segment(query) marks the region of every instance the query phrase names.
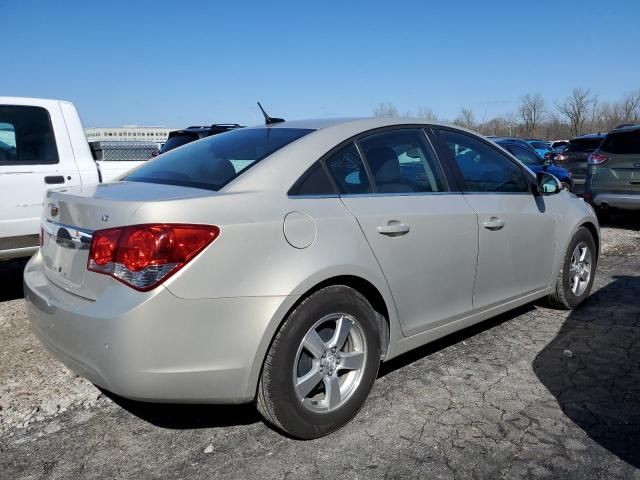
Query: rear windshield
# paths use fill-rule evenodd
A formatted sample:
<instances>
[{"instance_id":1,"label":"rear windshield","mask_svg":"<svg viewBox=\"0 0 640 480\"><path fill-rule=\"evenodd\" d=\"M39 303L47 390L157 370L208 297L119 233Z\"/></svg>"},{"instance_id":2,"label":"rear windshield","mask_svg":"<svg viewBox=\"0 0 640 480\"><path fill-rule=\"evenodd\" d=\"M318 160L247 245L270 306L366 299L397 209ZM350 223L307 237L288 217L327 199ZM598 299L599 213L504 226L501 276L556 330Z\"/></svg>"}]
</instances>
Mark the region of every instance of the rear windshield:
<instances>
[{"instance_id":1,"label":"rear windshield","mask_svg":"<svg viewBox=\"0 0 640 480\"><path fill-rule=\"evenodd\" d=\"M608 134L605 138L600 148L602 151L613 154L640 154L640 130L632 130L634 131L620 132L613 132Z\"/></svg>"},{"instance_id":2,"label":"rear windshield","mask_svg":"<svg viewBox=\"0 0 640 480\"><path fill-rule=\"evenodd\" d=\"M568 146L567 151L578 152L592 152L596 150L599 146L602 141L602 138L590 138L588 139L574 139L570 141Z\"/></svg>"},{"instance_id":3,"label":"rear windshield","mask_svg":"<svg viewBox=\"0 0 640 480\"><path fill-rule=\"evenodd\" d=\"M160 150L160 153L163 153L183 145L199 139L198 135L194 133L179 133L181 134L170 135L167 141Z\"/></svg>"},{"instance_id":4,"label":"rear windshield","mask_svg":"<svg viewBox=\"0 0 640 480\"><path fill-rule=\"evenodd\" d=\"M217 135L208 137L162 155L144 164L122 179L126 181L154 183L192 187L217 191L254 164L294 141L313 131L309 129L275 128L252 128L235 130Z\"/></svg>"}]
</instances>

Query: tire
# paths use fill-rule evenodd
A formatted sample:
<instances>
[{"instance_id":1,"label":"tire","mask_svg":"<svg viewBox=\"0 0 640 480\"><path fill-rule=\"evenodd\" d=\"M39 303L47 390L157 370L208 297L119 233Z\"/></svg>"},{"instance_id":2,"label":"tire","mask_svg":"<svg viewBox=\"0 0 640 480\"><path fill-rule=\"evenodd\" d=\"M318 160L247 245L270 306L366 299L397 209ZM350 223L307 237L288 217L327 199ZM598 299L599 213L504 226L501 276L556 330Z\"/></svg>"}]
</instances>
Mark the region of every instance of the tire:
<instances>
[{"instance_id":1,"label":"tire","mask_svg":"<svg viewBox=\"0 0 640 480\"><path fill-rule=\"evenodd\" d=\"M377 376L381 352L378 316L364 296L352 288L338 285L326 287L314 293L302 301L287 317L277 333L266 356L258 388L256 406L266 421L292 437L303 439L312 439L326 435L342 427L356 415L363 405ZM336 335L337 331L344 332L348 328L348 333L341 347L343 335ZM337 343L334 354L330 346ZM339 392L332 396L331 392Z\"/></svg>"},{"instance_id":2,"label":"tire","mask_svg":"<svg viewBox=\"0 0 640 480\"><path fill-rule=\"evenodd\" d=\"M569 244L563 260L563 263L556 281L554 292L547 297L550 304L555 307L563 309L573 309L587 298L592 287L596 271L597 263L597 252L594 239L590 231L586 227L582 227L577 230ZM584 262L577 262L577 265L583 264L583 269L579 270L575 266L574 260L578 257L582 257L582 247L587 247L587 251ZM587 267L587 262L589 271L588 276L584 275L585 268ZM576 287L576 274L578 279L578 284ZM581 247L576 257L578 246Z\"/></svg>"},{"instance_id":3,"label":"tire","mask_svg":"<svg viewBox=\"0 0 640 480\"><path fill-rule=\"evenodd\" d=\"M563 189L569 191L567 192L572 192L573 190L573 188L571 184L566 182L561 182L562 186Z\"/></svg>"},{"instance_id":4,"label":"tire","mask_svg":"<svg viewBox=\"0 0 640 480\"><path fill-rule=\"evenodd\" d=\"M600 223L607 223L610 221L611 217L611 209L609 208L595 207L594 209Z\"/></svg>"}]
</instances>

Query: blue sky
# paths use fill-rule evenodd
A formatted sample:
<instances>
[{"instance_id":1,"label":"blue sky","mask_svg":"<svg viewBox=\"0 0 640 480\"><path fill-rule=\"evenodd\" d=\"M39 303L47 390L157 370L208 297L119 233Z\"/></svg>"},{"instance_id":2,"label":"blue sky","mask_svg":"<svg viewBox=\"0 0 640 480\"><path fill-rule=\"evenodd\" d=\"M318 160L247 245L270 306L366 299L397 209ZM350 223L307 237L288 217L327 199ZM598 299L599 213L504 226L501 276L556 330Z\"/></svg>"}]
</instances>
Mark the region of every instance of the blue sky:
<instances>
[{"instance_id":1,"label":"blue sky","mask_svg":"<svg viewBox=\"0 0 640 480\"><path fill-rule=\"evenodd\" d=\"M437 115L454 118L462 107L472 108L479 119L514 109L523 93L541 93L551 103L568 95L573 87L589 88L603 100L612 100L640 87L640 1L470 1L322 1L260 2L70 1L0 0L1 27L3 42L0 95L34 96L72 100L77 106L86 126L113 126L125 124L158 124L172 127L219 122L258 123L261 119L254 103L259 99L271 114L289 119L335 116L368 116L381 101L393 102L401 112L429 105Z\"/></svg>"}]
</instances>

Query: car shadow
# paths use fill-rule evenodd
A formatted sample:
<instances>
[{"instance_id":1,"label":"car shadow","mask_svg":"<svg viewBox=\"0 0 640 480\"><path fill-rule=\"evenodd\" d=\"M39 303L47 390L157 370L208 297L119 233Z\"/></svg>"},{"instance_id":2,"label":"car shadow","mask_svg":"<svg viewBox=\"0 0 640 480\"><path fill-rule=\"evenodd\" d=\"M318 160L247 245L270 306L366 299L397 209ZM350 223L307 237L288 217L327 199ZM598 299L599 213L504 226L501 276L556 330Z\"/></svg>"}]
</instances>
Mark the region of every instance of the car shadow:
<instances>
[{"instance_id":1,"label":"car shadow","mask_svg":"<svg viewBox=\"0 0 640 480\"><path fill-rule=\"evenodd\" d=\"M476 324L451 334L410 351L381 364L379 369L378 378L384 377L388 374L411 364L421 359L434 354L457 343L461 342L483 332L531 311L535 309L535 303L530 303Z\"/></svg>"},{"instance_id":2,"label":"car shadow","mask_svg":"<svg viewBox=\"0 0 640 480\"><path fill-rule=\"evenodd\" d=\"M620 228L640 231L640 215L638 212L616 211L611 211L606 219L601 219L601 226L605 227Z\"/></svg>"},{"instance_id":3,"label":"car shadow","mask_svg":"<svg viewBox=\"0 0 640 480\"><path fill-rule=\"evenodd\" d=\"M252 404L234 405L186 404L151 403L132 400L121 397L111 392L101 389L102 393L119 406L137 417L157 427L179 430L186 429L199 429L253 424L259 422L261 418Z\"/></svg>"},{"instance_id":4,"label":"car shadow","mask_svg":"<svg viewBox=\"0 0 640 480\"><path fill-rule=\"evenodd\" d=\"M582 305L570 313L557 336L538 354L533 363L534 372L542 383L557 400L563 412L591 438L626 462L640 468L640 370L640 276L616 276L613 282L596 292Z\"/></svg>"},{"instance_id":5,"label":"car shadow","mask_svg":"<svg viewBox=\"0 0 640 480\"><path fill-rule=\"evenodd\" d=\"M23 274L28 258L20 258L18 259L13 259L0 261L0 302L23 298Z\"/></svg>"}]
</instances>

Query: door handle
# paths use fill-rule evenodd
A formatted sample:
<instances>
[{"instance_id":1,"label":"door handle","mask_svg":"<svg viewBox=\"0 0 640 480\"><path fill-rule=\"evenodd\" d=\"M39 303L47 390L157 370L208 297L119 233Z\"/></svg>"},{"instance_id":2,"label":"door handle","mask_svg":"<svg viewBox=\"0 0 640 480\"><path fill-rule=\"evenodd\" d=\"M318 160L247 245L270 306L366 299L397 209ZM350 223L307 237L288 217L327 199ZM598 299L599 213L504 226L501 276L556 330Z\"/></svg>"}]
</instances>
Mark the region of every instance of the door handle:
<instances>
[{"instance_id":1,"label":"door handle","mask_svg":"<svg viewBox=\"0 0 640 480\"><path fill-rule=\"evenodd\" d=\"M61 184L65 182L64 177L65 176L59 175L57 176L46 176L45 175L44 180L46 184Z\"/></svg>"},{"instance_id":2,"label":"door handle","mask_svg":"<svg viewBox=\"0 0 640 480\"><path fill-rule=\"evenodd\" d=\"M485 220L483 223L483 227L489 230L495 231L498 230L502 229L504 227L505 223L501 218L493 216L489 220Z\"/></svg>"},{"instance_id":3,"label":"door handle","mask_svg":"<svg viewBox=\"0 0 640 480\"><path fill-rule=\"evenodd\" d=\"M396 221L391 221L386 225L377 227L378 233L392 237L395 237L404 235L410 231L410 226L401 223Z\"/></svg>"}]
</instances>

